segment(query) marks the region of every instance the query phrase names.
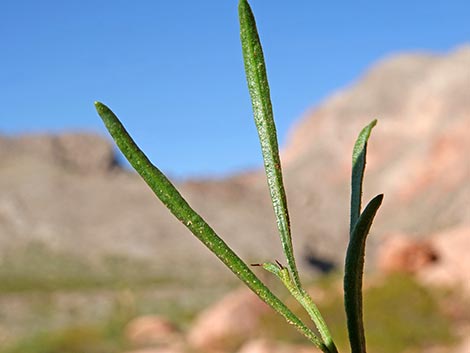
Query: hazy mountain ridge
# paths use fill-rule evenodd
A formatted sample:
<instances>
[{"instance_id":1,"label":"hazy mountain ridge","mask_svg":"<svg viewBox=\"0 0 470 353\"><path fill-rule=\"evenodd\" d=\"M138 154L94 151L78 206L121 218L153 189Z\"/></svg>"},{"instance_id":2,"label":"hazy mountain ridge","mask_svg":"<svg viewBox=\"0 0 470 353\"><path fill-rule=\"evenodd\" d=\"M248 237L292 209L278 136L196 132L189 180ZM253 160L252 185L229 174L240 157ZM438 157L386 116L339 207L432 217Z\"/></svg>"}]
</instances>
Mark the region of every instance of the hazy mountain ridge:
<instances>
[{"instance_id":1,"label":"hazy mountain ridge","mask_svg":"<svg viewBox=\"0 0 470 353\"><path fill-rule=\"evenodd\" d=\"M370 70L357 83L338 92L306 116L293 128L289 142L282 153L296 252L305 256L311 248L318 255L341 261L347 239L348 222L350 157L354 140L362 127L377 116L380 120L371 137L365 189L366 200L378 193L385 193L385 200L374 227L370 253L374 254L374 245L388 233L401 232L422 237L452 227L470 224L470 69L470 47L462 47L447 55L406 54L386 59ZM189 269L203 273L222 270L222 266L155 198L138 176L118 167L111 142L93 135L80 133L58 136L0 137L0 252L4 254L18 251L32 243L47 247L51 252L66 253L99 268L105 259L123 257L146 262L146 272L165 273L169 271L184 272ZM259 172L216 181L189 181L180 185L183 194L225 240L247 260L257 262L282 258L274 219L263 174Z\"/></svg>"},{"instance_id":2,"label":"hazy mountain ridge","mask_svg":"<svg viewBox=\"0 0 470 353\"><path fill-rule=\"evenodd\" d=\"M379 122L369 143L365 190L366 199L378 193L385 192L385 201L373 230L379 237L371 237L372 242L385 233L403 232L422 237L449 227L470 222L470 146L468 135L470 128L470 47L463 47L445 56L417 54L413 55L401 55L384 60L365 74L358 83L339 92L300 121L292 131L290 140L283 153L289 186L302 185L304 190L316 190L310 195L327 195L326 189L345 201L341 203L323 201L328 208L324 213L320 207L320 220L331 214L337 214L340 220L346 219L348 206L345 200L349 187L350 151L358 131L373 118L377 117ZM346 232L345 221L339 221L337 234ZM319 168L318 160L324 165ZM319 186L314 180L322 181Z\"/></svg>"}]
</instances>

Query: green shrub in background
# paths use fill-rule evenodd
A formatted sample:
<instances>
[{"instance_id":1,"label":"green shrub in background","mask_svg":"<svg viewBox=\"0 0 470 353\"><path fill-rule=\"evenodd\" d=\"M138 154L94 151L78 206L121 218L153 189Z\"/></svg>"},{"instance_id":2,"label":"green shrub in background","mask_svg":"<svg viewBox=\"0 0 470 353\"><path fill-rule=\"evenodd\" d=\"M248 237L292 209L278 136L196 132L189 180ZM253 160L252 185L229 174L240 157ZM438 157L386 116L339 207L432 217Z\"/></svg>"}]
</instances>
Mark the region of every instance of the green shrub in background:
<instances>
[{"instance_id":1,"label":"green shrub in background","mask_svg":"<svg viewBox=\"0 0 470 353\"><path fill-rule=\"evenodd\" d=\"M412 277L402 276L383 277L364 291L365 305L365 326L367 333L369 351L377 353L421 352L428 347L439 345L448 345L456 341L451 331L452 324L440 306L441 301L456 303L460 301L458 293L449 293L442 291L431 290L416 283ZM86 322L58 329L48 329L21 339L7 347L0 346L0 353L118 353L134 348L125 341L123 331L128 321L138 313L122 300L117 300L110 315L98 321ZM315 293L325 292L329 295L318 302L321 311L328 319L328 323L339 349L347 352L348 340L342 295L338 289L338 279L336 275L325 280L324 278L315 281L314 286ZM272 311L264 316L259 331L255 333L263 337L287 342L300 343L304 342L304 337L291 328L279 315ZM301 320L308 320L308 314L304 312L302 306L294 300L288 300L289 307ZM181 313L174 312L170 315L175 319L181 319ZM464 307L465 303L461 301L458 306Z\"/></svg>"},{"instance_id":2,"label":"green shrub in background","mask_svg":"<svg viewBox=\"0 0 470 353\"><path fill-rule=\"evenodd\" d=\"M442 301L459 302L457 293L445 293L441 290L427 288L418 283L412 276L400 274L393 275L374 279L364 291L365 326L368 350L376 353L423 352L425 348L433 347L437 345L448 346L455 343L455 337L452 331L452 322L441 306ZM340 351L347 351L349 343L342 295L338 290L336 274L327 280L321 279L315 282L313 286L314 293L328 293L327 297L323 295L318 305L322 313L328 319L328 323ZM269 313L263 318L260 331L256 333L261 336L299 344L304 338L293 330L288 330L287 325L273 313ZM302 318L307 318L299 304L291 303L290 308ZM460 306L465 306L462 301Z\"/></svg>"},{"instance_id":3,"label":"green shrub in background","mask_svg":"<svg viewBox=\"0 0 470 353\"><path fill-rule=\"evenodd\" d=\"M434 344L451 344L454 340L449 320L442 312L436 295L425 288L410 276L397 274L367 289L364 294L365 302L365 317L368 345L371 351L376 352L390 353L401 352L411 347L426 348ZM328 312L327 306L324 311Z\"/></svg>"},{"instance_id":4,"label":"green shrub in background","mask_svg":"<svg viewBox=\"0 0 470 353\"><path fill-rule=\"evenodd\" d=\"M295 261L291 238L290 223L279 155L277 137L273 116L268 82L262 49L252 11L246 0L240 0L239 5L240 34L246 75L253 108L255 123L258 131L268 184L281 241L287 264L286 267L277 261L258 264L279 278L292 295L305 310L314 324L319 334L315 332L301 319L288 308L253 272L250 268L215 232L205 221L186 201L161 171L153 165L132 139L119 120L109 108L102 103L96 102L96 108L111 135L124 155L149 186L155 194L176 217L241 280L256 294L282 316L319 349L326 353L336 353L337 349L326 323L313 300L302 285ZM346 256L344 282L344 298L351 349L353 353L361 353L366 351L362 314L362 277L364 264L365 242L376 213L382 202L383 195L377 196L361 211L362 184L365 166L367 144L372 128L377 124L375 120L361 131L353 149L350 231L350 240Z\"/></svg>"},{"instance_id":5,"label":"green shrub in background","mask_svg":"<svg viewBox=\"0 0 470 353\"><path fill-rule=\"evenodd\" d=\"M38 332L34 332L24 336L15 342L5 346L0 343L0 353L115 353L122 352L130 348L128 343L125 338L124 334L125 326L136 314L135 307L130 303L126 297L126 293L122 293L120 298L115 298L110 312L100 320L83 320L77 319L77 322L70 326L42 329ZM47 316L49 314L46 310L43 315Z\"/></svg>"},{"instance_id":6,"label":"green shrub in background","mask_svg":"<svg viewBox=\"0 0 470 353\"><path fill-rule=\"evenodd\" d=\"M113 321L92 325L92 324L69 327L52 331L38 333L22 340L13 346L5 349L0 349L1 353L109 353L122 352L123 349L127 348L122 337L122 327Z\"/></svg>"}]
</instances>

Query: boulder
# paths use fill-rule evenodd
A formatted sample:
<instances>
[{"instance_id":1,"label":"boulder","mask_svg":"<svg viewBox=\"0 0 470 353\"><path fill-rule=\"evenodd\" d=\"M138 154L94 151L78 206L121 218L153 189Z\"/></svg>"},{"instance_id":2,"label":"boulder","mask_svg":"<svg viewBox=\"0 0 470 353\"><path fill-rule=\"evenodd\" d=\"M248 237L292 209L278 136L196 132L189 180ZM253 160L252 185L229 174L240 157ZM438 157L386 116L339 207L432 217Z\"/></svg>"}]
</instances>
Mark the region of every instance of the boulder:
<instances>
[{"instance_id":1,"label":"boulder","mask_svg":"<svg viewBox=\"0 0 470 353\"><path fill-rule=\"evenodd\" d=\"M155 315L144 316L138 317L130 321L125 328L124 333L127 341L133 345L139 346L157 344L163 344L176 341L180 336L180 332L174 324L163 317Z\"/></svg>"},{"instance_id":2,"label":"boulder","mask_svg":"<svg viewBox=\"0 0 470 353\"><path fill-rule=\"evenodd\" d=\"M470 334L465 337L464 337L455 350L455 352L453 353L466 353L470 352Z\"/></svg>"},{"instance_id":3,"label":"boulder","mask_svg":"<svg viewBox=\"0 0 470 353\"><path fill-rule=\"evenodd\" d=\"M377 254L377 267L382 271L386 273L401 272L414 274L423 268L428 266L438 260L438 253L432 244L426 240L418 240L402 234L389 236L378 249Z\"/></svg>"},{"instance_id":4,"label":"boulder","mask_svg":"<svg viewBox=\"0 0 470 353\"><path fill-rule=\"evenodd\" d=\"M130 351L124 352L127 353L183 353L187 352L186 350L180 347L174 346L166 346L162 347L154 348L149 348L141 349Z\"/></svg>"},{"instance_id":5,"label":"boulder","mask_svg":"<svg viewBox=\"0 0 470 353\"><path fill-rule=\"evenodd\" d=\"M196 319L189 333L187 338L189 345L201 351L208 352L232 350L253 336L260 324L260 320L264 314L271 309L248 289L243 288L228 294L212 306L203 311Z\"/></svg>"},{"instance_id":6,"label":"boulder","mask_svg":"<svg viewBox=\"0 0 470 353\"><path fill-rule=\"evenodd\" d=\"M236 353L311 353L320 352L319 350L311 346L301 345L283 344L271 341L264 339L255 339L245 343Z\"/></svg>"},{"instance_id":7,"label":"boulder","mask_svg":"<svg viewBox=\"0 0 470 353\"><path fill-rule=\"evenodd\" d=\"M422 269L419 274L419 278L427 283L448 286L459 286L470 297L470 225L465 225L446 230L432 236L433 245L439 256L439 260L431 266Z\"/></svg>"}]
</instances>

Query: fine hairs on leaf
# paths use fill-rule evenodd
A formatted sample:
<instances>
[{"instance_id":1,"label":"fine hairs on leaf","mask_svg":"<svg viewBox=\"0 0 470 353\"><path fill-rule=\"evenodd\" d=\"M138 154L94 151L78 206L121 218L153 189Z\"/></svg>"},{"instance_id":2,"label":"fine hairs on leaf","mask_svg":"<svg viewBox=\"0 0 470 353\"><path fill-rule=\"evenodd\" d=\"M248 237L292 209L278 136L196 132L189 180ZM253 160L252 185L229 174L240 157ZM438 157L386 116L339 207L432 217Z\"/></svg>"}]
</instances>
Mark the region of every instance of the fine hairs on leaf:
<instances>
[{"instance_id":1,"label":"fine hairs on leaf","mask_svg":"<svg viewBox=\"0 0 470 353\"><path fill-rule=\"evenodd\" d=\"M297 287L301 286L293 252L289 215L287 207L287 200L283 184L281 165L279 154L276 130L274 120L268 81L262 48L253 14L247 1L240 1L239 8L240 34L246 75L253 108L255 122L258 132L270 194L283 248L287 261L289 270Z\"/></svg>"},{"instance_id":2,"label":"fine hairs on leaf","mask_svg":"<svg viewBox=\"0 0 470 353\"><path fill-rule=\"evenodd\" d=\"M282 172L277 139L265 62L261 44L258 34L253 13L247 1L241 0L239 6L240 34L247 81L252 103L255 123L260 141L269 190L284 253L287 259L288 269L282 271L288 278L283 283L309 314L312 320L320 333L325 344L332 353L337 351L326 323L307 292L302 288L294 256L286 194L283 183Z\"/></svg>"},{"instance_id":3,"label":"fine hairs on leaf","mask_svg":"<svg viewBox=\"0 0 470 353\"><path fill-rule=\"evenodd\" d=\"M240 0L238 5L242 49L247 82L252 104L255 123L259 137L269 191L283 250L287 263L287 268L278 261L252 265L261 267L278 278L309 315L320 337L282 302L259 278L250 268L215 232L207 223L188 203L164 174L150 161L133 140L115 114L103 103L95 102L96 109L112 137L123 154L148 185L154 193L177 219L181 222L244 283L261 299L281 315L321 351L327 353L338 353L337 349L326 323L312 298L302 286L294 255L286 194L284 189L281 165L268 81L262 49L253 13L247 1ZM344 283L345 305L351 348L352 353L365 353L365 341L362 317L362 281L366 238L376 213L382 201L383 195L376 196L361 214L361 203L362 185L365 167L367 141L376 122L376 119L361 131L354 147L352 174L350 233L346 259Z\"/></svg>"}]
</instances>

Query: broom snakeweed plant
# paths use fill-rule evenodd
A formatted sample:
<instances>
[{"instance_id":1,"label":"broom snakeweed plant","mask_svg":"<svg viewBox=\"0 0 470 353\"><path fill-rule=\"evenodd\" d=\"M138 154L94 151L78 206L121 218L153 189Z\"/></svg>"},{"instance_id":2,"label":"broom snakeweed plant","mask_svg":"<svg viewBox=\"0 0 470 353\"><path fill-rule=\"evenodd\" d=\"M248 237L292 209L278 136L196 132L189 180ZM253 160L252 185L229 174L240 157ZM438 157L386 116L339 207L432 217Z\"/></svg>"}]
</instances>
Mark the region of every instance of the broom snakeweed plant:
<instances>
[{"instance_id":1,"label":"broom snakeweed plant","mask_svg":"<svg viewBox=\"0 0 470 353\"><path fill-rule=\"evenodd\" d=\"M277 138L264 59L254 17L247 0L239 0L240 34L247 81L252 103L254 118L260 141L268 185L287 267L277 261L252 265L262 267L279 278L290 293L302 306L310 316L320 336L316 333L296 315L266 286L243 260L225 243L199 214L191 207L165 175L156 167L138 147L114 113L103 103L95 102L95 106L106 127L125 157L167 208L180 221L243 282L261 299L281 315L320 350L326 353L338 353L326 323L314 302L301 283L294 256L286 195L284 190ZM365 249L365 241L376 213L382 201L383 195L379 195L372 199L365 209L361 212L362 187L365 165L367 142L372 129L376 124L376 119L361 131L353 150L351 201L350 236L345 265L344 292L347 323L352 353L366 353L362 313L362 283Z\"/></svg>"}]
</instances>

